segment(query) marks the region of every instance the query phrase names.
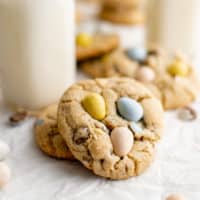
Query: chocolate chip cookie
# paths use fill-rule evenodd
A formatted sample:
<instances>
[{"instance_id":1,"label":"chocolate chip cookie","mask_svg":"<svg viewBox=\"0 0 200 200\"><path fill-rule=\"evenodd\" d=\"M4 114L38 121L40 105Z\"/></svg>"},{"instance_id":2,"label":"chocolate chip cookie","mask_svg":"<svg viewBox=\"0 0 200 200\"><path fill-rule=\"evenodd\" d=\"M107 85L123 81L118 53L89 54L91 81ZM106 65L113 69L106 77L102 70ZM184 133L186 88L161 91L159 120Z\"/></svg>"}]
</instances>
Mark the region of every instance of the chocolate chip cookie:
<instances>
[{"instance_id":1,"label":"chocolate chip cookie","mask_svg":"<svg viewBox=\"0 0 200 200\"><path fill-rule=\"evenodd\" d=\"M34 129L36 142L40 149L46 154L54 158L62 159L73 160L75 159L71 153L62 137L59 133L57 125L57 105L52 105L47 108L47 109L43 111L37 119L34 125Z\"/></svg>"},{"instance_id":2,"label":"chocolate chip cookie","mask_svg":"<svg viewBox=\"0 0 200 200\"><path fill-rule=\"evenodd\" d=\"M91 170L97 175L112 179L125 179L142 174L148 168L152 161L154 156L155 145L160 138L163 132L163 111L160 102L152 94L149 90L135 80L126 78L110 78L106 79L99 79L82 81L71 86L64 94L60 101L58 111L58 126L60 132L74 156L87 168Z\"/></svg>"}]
</instances>

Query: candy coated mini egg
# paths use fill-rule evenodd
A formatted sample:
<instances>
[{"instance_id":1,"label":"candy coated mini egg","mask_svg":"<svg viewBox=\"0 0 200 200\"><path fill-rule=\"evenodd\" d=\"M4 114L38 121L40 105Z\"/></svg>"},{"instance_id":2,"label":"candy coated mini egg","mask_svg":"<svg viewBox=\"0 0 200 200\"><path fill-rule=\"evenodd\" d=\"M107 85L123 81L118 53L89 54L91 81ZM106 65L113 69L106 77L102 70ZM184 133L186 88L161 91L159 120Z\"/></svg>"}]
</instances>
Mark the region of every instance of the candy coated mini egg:
<instances>
[{"instance_id":1,"label":"candy coated mini egg","mask_svg":"<svg viewBox=\"0 0 200 200\"><path fill-rule=\"evenodd\" d=\"M127 54L130 59L141 62L145 60L147 57L148 52L147 51L145 48L139 47L133 47L135 48L131 48L126 51Z\"/></svg>"},{"instance_id":2,"label":"candy coated mini egg","mask_svg":"<svg viewBox=\"0 0 200 200\"><path fill-rule=\"evenodd\" d=\"M76 38L76 41L77 45L84 47L88 47L89 46L92 44L92 39L91 35L90 35L86 33L79 33Z\"/></svg>"},{"instance_id":3,"label":"candy coated mini egg","mask_svg":"<svg viewBox=\"0 0 200 200\"><path fill-rule=\"evenodd\" d=\"M135 122L131 122L130 125L131 130L135 133L139 133L138 134L142 132L142 128L136 123Z\"/></svg>"},{"instance_id":4,"label":"candy coated mini egg","mask_svg":"<svg viewBox=\"0 0 200 200\"><path fill-rule=\"evenodd\" d=\"M92 93L88 95L83 99L82 104L85 110L94 118L98 120L103 120L106 114L106 107L105 102L103 97L97 93Z\"/></svg>"},{"instance_id":5,"label":"candy coated mini egg","mask_svg":"<svg viewBox=\"0 0 200 200\"><path fill-rule=\"evenodd\" d=\"M0 188L1 188L5 187L8 183L10 179L11 175L11 173L10 169L7 165L6 163L2 162L0 162Z\"/></svg>"},{"instance_id":6,"label":"candy coated mini egg","mask_svg":"<svg viewBox=\"0 0 200 200\"><path fill-rule=\"evenodd\" d=\"M117 106L119 114L124 118L130 121L132 121L136 122L140 120L141 118L142 120L143 114L143 106L142 108L141 104L134 100L128 97L124 97L120 98L117 102Z\"/></svg>"},{"instance_id":7,"label":"candy coated mini egg","mask_svg":"<svg viewBox=\"0 0 200 200\"><path fill-rule=\"evenodd\" d=\"M116 127L111 133L111 139L113 146L114 151L116 154L117 155L121 157L127 155L130 151L133 145L134 141L133 135L131 131L126 127Z\"/></svg>"},{"instance_id":8,"label":"candy coated mini egg","mask_svg":"<svg viewBox=\"0 0 200 200\"><path fill-rule=\"evenodd\" d=\"M154 80L155 78L155 73L151 68L147 67L140 67L136 72L136 79L142 82L150 82Z\"/></svg>"},{"instance_id":9,"label":"candy coated mini egg","mask_svg":"<svg viewBox=\"0 0 200 200\"><path fill-rule=\"evenodd\" d=\"M168 70L169 73L173 76L183 76L183 77L188 75L189 69L188 65L182 61L180 60L176 60L176 61L169 65L167 70Z\"/></svg>"},{"instance_id":10,"label":"candy coated mini egg","mask_svg":"<svg viewBox=\"0 0 200 200\"><path fill-rule=\"evenodd\" d=\"M10 149L8 145L4 142L1 140L0 141L0 160L4 160L10 151Z\"/></svg>"}]
</instances>

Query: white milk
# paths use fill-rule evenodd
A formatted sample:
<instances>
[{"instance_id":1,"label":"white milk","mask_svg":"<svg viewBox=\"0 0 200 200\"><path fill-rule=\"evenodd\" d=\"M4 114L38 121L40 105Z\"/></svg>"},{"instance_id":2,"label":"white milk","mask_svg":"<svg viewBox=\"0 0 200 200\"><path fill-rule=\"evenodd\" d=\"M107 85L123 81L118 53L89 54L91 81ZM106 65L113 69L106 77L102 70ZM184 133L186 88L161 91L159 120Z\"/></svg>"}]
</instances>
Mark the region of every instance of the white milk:
<instances>
[{"instance_id":1,"label":"white milk","mask_svg":"<svg viewBox=\"0 0 200 200\"><path fill-rule=\"evenodd\" d=\"M181 50L191 55L200 56L200 0L149 0L147 23L147 34L148 42L158 43L169 50Z\"/></svg>"},{"instance_id":2,"label":"white milk","mask_svg":"<svg viewBox=\"0 0 200 200\"><path fill-rule=\"evenodd\" d=\"M74 82L75 74L75 58L74 29L75 25L74 20L74 0L0 0L0 61L3 95L6 102L22 107L33 109L37 109L57 101L68 86Z\"/></svg>"}]
</instances>

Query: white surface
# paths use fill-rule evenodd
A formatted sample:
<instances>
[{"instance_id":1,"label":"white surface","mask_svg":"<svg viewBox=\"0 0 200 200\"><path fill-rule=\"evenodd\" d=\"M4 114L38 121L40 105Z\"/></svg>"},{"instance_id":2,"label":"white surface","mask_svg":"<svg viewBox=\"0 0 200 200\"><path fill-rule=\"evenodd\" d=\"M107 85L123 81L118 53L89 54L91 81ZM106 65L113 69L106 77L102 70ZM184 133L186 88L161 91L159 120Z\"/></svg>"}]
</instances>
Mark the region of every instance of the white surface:
<instances>
[{"instance_id":1,"label":"white surface","mask_svg":"<svg viewBox=\"0 0 200 200\"><path fill-rule=\"evenodd\" d=\"M54 1L48 0L0 0L0 61L2 85L4 95L8 102L13 104L32 109L36 109L57 101L65 88L73 83L75 79L75 55L74 34L75 30L74 17L75 6L74 0L58 0Z\"/></svg>"},{"instance_id":2,"label":"white surface","mask_svg":"<svg viewBox=\"0 0 200 200\"><path fill-rule=\"evenodd\" d=\"M184 194L188 200L200 200L200 120L200 116L196 121L187 123L178 120L176 111L165 113L166 129L162 139L158 146L155 162L152 165L142 176L123 181L111 181L95 176L76 162L54 160L41 153L35 144L32 130L34 118L29 120L16 127L11 127L7 124L9 113L2 104L0 107L0 138L10 145L11 151L6 161L12 169L12 178L10 183L4 190L0 191L0 200L64 200L89 199L93 200L112 199L119 200L123 199L130 200L163 200L167 194L177 192ZM200 100L193 105L200 115Z\"/></svg>"},{"instance_id":3,"label":"white surface","mask_svg":"<svg viewBox=\"0 0 200 200\"><path fill-rule=\"evenodd\" d=\"M181 193L189 200L200 200L200 117L194 122L187 123L177 120L176 111L165 113L166 129L162 139L158 146L155 162L152 165L142 176L123 181L111 181L95 176L89 171L76 162L62 161L55 160L44 155L37 147L34 141L32 129L34 119L29 120L17 127L11 127L7 124L9 112L0 104L0 138L10 145L11 151L6 161L10 166L12 170L12 178L10 183L4 190L0 191L0 200L92 200L108 200L112 199L119 200L123 199L130 200L164 200L167 194L177 192ZM194 105L200 116L200 99ZM80 73L78 79L85 78Z\"/></svg>"}]
</instances>

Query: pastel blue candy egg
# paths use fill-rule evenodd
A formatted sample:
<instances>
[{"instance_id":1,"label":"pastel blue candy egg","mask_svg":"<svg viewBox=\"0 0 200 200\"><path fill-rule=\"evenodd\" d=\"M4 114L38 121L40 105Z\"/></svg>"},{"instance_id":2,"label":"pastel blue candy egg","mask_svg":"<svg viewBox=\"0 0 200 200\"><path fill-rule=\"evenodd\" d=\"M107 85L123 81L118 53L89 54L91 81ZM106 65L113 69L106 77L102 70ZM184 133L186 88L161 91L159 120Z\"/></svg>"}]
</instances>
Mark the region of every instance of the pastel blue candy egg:
<instances>
[{"instance_id":1,"label":"pastel blue candy egg","mask_svg":"<svg viewBox=\"0 0 200 200\"><path fill-rule=\"evenodd\" d=\"M131 48L126 51L127 54L130 59L141 62L145 60L147 56L148 53L146 49L141 47L134 47L136 48Z\"/></svg>"},{"instance_id":2,"label":"pastel blue candy egg","mask_svg":"<svg viewBox=\"0 0 200 200\"><path fill-rule=\"evenodd\" d=\"M130 98L126 97L124 97L120 98L117 102L117 105L118 111L121 116L127 120L136 122L140 120L141 118L142 120L143 114L143 106L142 108L141 104L134 100Z\"/></svg>"},{"instance_id":3,"label":"pastel blue candy egg","mask_svg":"<svg viewBox=\"0 0 200 200\"><path fill-rule=\"evenodd\" d=\"M131 130L135 133L141 134L140 133L142 132L142 128L136 123L135 122L131 122L130 125Z\"/></svg>"}]
</instances>

